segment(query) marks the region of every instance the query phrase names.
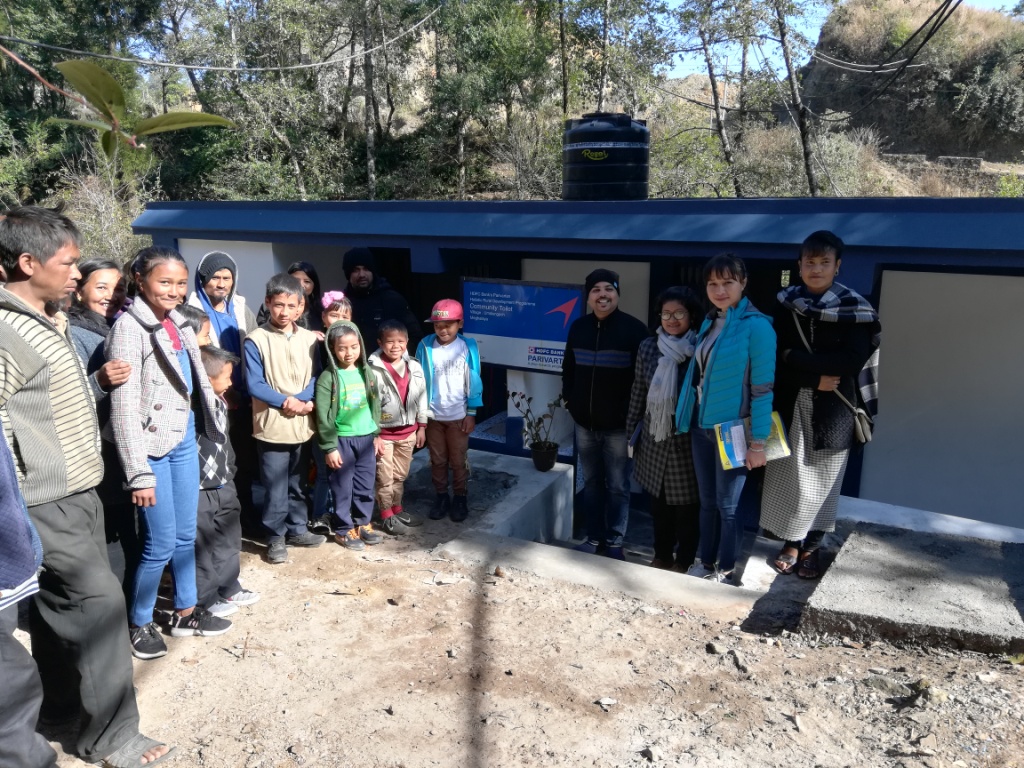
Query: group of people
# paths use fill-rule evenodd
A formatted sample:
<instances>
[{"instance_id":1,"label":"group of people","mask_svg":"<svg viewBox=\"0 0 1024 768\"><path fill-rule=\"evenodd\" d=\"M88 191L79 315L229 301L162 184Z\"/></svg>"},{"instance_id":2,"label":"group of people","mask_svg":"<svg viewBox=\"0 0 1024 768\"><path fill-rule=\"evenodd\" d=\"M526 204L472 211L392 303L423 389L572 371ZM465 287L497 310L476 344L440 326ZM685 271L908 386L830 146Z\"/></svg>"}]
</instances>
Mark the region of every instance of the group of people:
<instances>
[{"instance_id":1,"label":"group of people","mask_svg":"<svg viewBox=\"0 0 1024 768\"><path fill-rule=\"evenodd\" d=\"M569 332L563 366L563 396L573 418L584 481L585 541L576 549L624 560L623 545L629 510L630 474L649 496L654 529L654 568L678 570L699 578L739 586L735 568L744 528L737 509L749 472L764 466L760 526L765 535L782 543L769 565L780 574L812 579L820 575L819 549L825 534L834 530L839 497L850 451L856 447L855 410L859 404L874 413L880 326L877 312L864 297L838 282L844 242L832 232L818 231L803 241L798 257L800 283L780 289L770 316L755 308L745 294L749 276L743 260L729 253L710 258L702 272L710 312L703 313L699 297L689 287L668 287L655 299L656 333L651 337L643 323L619 309L619 277L611 270L597 269L586 278L585 291L591 313L575 321ZM721 459L715 426L741 419L748 419L744 465L726 470ZM766 445L772 430L773 410L779 413L792 452L767 463Z\"/></svg>"},{"instance_id":2,"label":"group of people","mask_svg":"<svg viewBox=\"0 0 1024 768\"><path fill-rule=\"evenodd\" d=\"M434 332L418 342L415 357L407 349L420 335L406 301L376 275L372 252L354 248L345 255L346 290L321 290L316 269L304 261L269 279L258 316L236 291L238 266L228 254L214 251L200 260L190 294L189 266L175 249L155 246L141 250L124 271L116 262L80 258L80 235L73 222L53 210L22 206L0 218L0 392L0 526L0 668L10 690L0 706L0 765L55 766L55 754L35 731L36 723L79 719L78 755L87 761L115 768L161 762L174 750L140 733L130 658L155 659L168 651L154 616L162 590L170 605L165 622L170 636L217 636L231 627L228 617L261 597L239 583L242 522L259 526L270 564L287 562L288 546L319 547L330 533L346 549L360 550L384 539L371 522L376 501L384 531L398 535L423 522L403 509L403 487L416 448L428 445L435 496L429 518L467 520L468 440L483 396L477 344L461 334L462 306L450 298L436 303L428 320ZM13 637L19 601L29 597L32 658ZM304 488L312 463L318 468L311 515ZM258 514L252 503L253 466L266 496ZM109 551L124 554L120 579L111 566Z\"/></svg>"}]
</instances>

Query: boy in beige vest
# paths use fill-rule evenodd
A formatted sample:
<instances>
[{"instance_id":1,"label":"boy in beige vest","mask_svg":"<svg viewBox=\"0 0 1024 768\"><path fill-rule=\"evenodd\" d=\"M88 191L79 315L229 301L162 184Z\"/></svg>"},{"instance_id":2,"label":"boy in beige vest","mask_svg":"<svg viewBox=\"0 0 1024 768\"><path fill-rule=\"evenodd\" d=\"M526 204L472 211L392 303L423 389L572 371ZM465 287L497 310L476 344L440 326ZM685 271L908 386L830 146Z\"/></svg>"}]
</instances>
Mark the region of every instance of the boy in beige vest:
<instances>
[{"instance_id":1,"label":"boy in beige vest","mask_svg":"<svg viewBox=\"0 0 1024 768\"><path fill-rule=\"evenodd\" d=\"M265 302L270 317L268 322L247 336L244 345L246 379L253 403L253 434L257 444L261 479L265 492L262 521L269 534L267 559L272 565L287 562L287 546L319 547L327 538L307 531L307 509L302 487L302 470L307 466L309 442L314 433L313 400L318 365L317 346L319 339L315 333L299 327L295 322L302 313L304 292L298 280L287 274L277 274L268 281Z\"/></svg>"}]
</instances>

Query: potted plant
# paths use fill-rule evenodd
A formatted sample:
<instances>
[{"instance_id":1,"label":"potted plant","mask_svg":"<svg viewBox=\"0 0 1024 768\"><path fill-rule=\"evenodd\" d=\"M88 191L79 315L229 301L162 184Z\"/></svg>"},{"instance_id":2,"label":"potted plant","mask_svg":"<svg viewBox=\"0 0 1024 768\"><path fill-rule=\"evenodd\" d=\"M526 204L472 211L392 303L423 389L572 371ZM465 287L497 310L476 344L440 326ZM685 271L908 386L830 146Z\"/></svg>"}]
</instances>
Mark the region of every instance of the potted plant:
<instances>
[{"instance_id":1,"label":"potted plant","mask_svg":"<svg viewBox=\"0 0 1024 768\"><path fill-rule=\"evenodd\" d=\"M529 446L535 467L540 471L547 471L552 469L557 459L558 443L550 440L550 435L556 410L565 404L561 395L548 404L547 412L539 415L532 412L532 397L522 392L507 392L508 400L521 415L524 421L524 435Z\"/></svg>"}]
</instances>

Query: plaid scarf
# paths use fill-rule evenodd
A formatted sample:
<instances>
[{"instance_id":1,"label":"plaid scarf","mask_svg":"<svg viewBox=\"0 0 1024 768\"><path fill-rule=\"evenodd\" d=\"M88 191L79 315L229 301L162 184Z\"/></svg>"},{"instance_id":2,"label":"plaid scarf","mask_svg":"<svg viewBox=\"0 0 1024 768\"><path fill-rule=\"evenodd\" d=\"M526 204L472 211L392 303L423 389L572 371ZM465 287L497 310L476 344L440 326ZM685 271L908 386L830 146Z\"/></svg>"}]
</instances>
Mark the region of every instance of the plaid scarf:
<instances>
[{"instance_id":1,"label":"plaid scarf","mask_svg":"<svg viewBox=\"0 0 1024 768\"><path fill-rule=\"evenodd\" d=\"M780 291L777 296L779 303L796 313L823 322L871 324L872 342L872 353L857 377L857 383L860 396L868 413L873 417L878 413L878 373L881 330L878 313L864 297L840 283L833 283L830 289L819 296L809 293L804 286L791 286Z\"/></svg>"}]
</instances>

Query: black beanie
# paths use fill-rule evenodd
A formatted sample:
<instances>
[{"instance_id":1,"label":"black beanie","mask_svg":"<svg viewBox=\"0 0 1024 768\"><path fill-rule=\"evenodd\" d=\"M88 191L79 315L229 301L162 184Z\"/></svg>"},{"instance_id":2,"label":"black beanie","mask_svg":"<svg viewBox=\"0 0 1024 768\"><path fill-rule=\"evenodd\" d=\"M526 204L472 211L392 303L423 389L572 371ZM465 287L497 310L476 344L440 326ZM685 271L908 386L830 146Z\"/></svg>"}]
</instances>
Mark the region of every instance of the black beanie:
<instances>
[{"instance_id":1,"label":"black beanie","mask_svg":"<svg viewBox=\"0 0 1024 768\"><path fill-rule=\"evenodd\" d=\"M344 255L343 262L343 270L347 281L357 266L363 266L372 273L376 273L374 254L367 248L353 248Z\"/></svg>"},{"instance_id":2,"label":"black beanie","mask_svg":"<svg viewBox=\"0 0 1024 768\"><path fill-rule=\"evenodd\" d=\"M615 272L604 268L600 268L591 272L585 279L585 294L588 295L595 285L600 282L609 282L620 296L619 275Z\"/></svg>"},{"instance_id":3,"label":"black beanie","mask_svg":"<svg viewBox=\"0 0 1024 768\"><path fill-rule=\"evenodd\" d=\"M218 251L213 251L204 256L197 271L200 279L201 284L205 285L212 277L215 273L223 269L229 269L233 279L237 281L236 265L233 259L226 253Z\"/></svg>"}]
</instances>

